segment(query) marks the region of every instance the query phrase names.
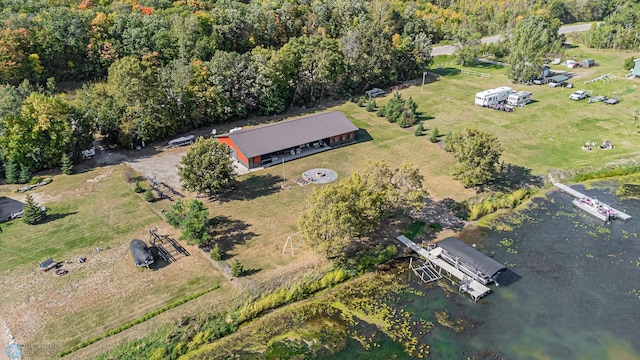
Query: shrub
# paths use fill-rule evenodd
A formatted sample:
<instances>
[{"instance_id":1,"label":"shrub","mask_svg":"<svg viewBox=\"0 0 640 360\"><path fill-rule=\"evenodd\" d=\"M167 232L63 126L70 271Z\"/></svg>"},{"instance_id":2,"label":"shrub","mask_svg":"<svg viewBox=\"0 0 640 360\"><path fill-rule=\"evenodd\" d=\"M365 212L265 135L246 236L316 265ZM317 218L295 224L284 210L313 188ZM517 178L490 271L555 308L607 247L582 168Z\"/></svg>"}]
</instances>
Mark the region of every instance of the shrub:
<instances>
[{"instance_id":1,"label":"shrub","mask_svg":"<svg viewBox=\"0 0 640 360\"><path fill-rule=\"evenodd\" d=\"M224 257L224 251L218 246L220 245L216 243L210 252L210 257L212 260L219 261Z\"/></svg>"},{"instance_id":2,"label":"shrub","mask_svg":"<svg viewBox=\"0 0 640 360\"><path fill-rule=\"evenodd\" d=\"M453 132L449 131L446 136L445 139L445 143L444 150L447 152L451 152L451 140L453 136Z\"/></svg>"},{"instance_id":3,"label":"shrub","mask_svg":"<svg viewBox=\"0 0 640 360\"><path fill-rule=\"evenodd\" d=\"M362 96L358 99L357 104L360 107L365 107L365 104L366 100L364 96Z\"/></svg>"},{"instance_id":4,"label":"shrub","mask_svg":"<svg viewBox=\"0 0 640 360\"><path fill-rule=\"evenodd\" d=\"M66 175L71 175L73 172L73 163L71 158L68 154L64 154L62 157L61 162L61 171Z\"/></svg>"},{"instance_id":5,"label":"shrub","mask_svg":"<svg viewBox=\"0 0 640 360\"><path fill-rule=\"evenodd\" d=\"M153 202L155 199L155 197L151 189L147 189L144 193L143 197L145 201L149 202Z\"/></svg>"},{"instance_id":6,"label":"shrub","mask_svg":"<svg viewBox=\"0 0 640 360\"><path fill-rule=\"evenodd\" d=\"M145 190L141 185L139 179L136 179L135 181L134 192L137 193L141 193L145 191Z\"/></svg>"},{"instance_id":7,"label":"shrub","mask_svg":"<svg viewBox=\"0 0 640 360\"><path fill-rule=\"evenodd\" d=\"M633 69L635 65L635 61L634 60L638 57L631 56L633 57L631 57L624 59L623 68L626 70Z\"/></svg>"},{"instance_id":8,"label":"shrub","mask_svg":"<svg viewBox=\"0 0 640 360\"><path fill-rule=\"evenodd\" d=\"M236 259L232 264L231 267L231 275L234 277L241 277L244 271L243 265Z\"/></svg>"},{"instance_id":9,"label":"shrub","mask_svg":"<svg viewBox=\"0 0 640 360\"><path fill-rule=\"evenodd\" d=\"M374 112L377 106L377 105L374 99L372 99L367 103L366 108L366 110L369 112Z\"/></svg>"},{"instance_id":10,"label":"shrub","mask_svg":"<svg viewBox=\"0 0 640 360\"><path fill-rule=\"evenodd\" d=\"M377 110L376 115L376 116L380 117L384 117L384 108L381 108Z\"/></svg>"}]
</instances>

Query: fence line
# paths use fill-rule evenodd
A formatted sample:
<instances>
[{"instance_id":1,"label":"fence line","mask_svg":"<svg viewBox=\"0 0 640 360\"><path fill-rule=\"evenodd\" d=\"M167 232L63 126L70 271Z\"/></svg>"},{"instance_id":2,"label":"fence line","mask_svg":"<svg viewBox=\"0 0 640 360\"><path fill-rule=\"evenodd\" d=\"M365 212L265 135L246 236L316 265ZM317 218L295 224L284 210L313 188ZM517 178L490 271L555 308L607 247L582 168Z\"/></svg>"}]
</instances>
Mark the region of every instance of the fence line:
<instances>
[{"instance_id":1,"label":"fence line","mask_svg":"<svg viewBox=\"0 0 640 360\"><path fill-rule=\"evenodd\" d=\"M484 73L472 70L465 69L461 69L461 73L464 74L470 75L483 78L490 78L490 74L486 73Z\"/></svg>"}]
</instances>

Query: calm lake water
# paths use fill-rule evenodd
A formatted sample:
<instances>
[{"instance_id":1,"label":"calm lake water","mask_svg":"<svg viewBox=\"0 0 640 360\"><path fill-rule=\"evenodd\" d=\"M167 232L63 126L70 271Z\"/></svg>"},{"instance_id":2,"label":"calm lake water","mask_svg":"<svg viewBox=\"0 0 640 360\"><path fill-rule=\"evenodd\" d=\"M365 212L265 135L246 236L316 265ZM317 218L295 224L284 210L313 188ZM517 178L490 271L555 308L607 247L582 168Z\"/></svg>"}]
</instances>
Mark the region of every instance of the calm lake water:
<instances>
[{"instance_id":1,"label":"calm lake water","mask_svg":"<svg viewBox=\"0 0 640 360\"><path fill-rule=\"evenodd\" d=\"M478 249L508 265L515 275L511 284L498 286L492 285L493 292L480 302L475 303L467 297L455 294L448 298L439 286L424 291L425 295L410 304L411 309L423 317L433 319L433 311L446 309L453 319L464 316L476 325L471 329L459 333L437 325L426 340L431 345L431 359L459 359L476 358L480 351L489 350L509 359L640 359L640 237L640 200L619 201L609 189L578 189L629 214L634 218L626 222L618 221L605 223L573 207L570 196L556 191L549 193L547 199L536 199L532 208L513 216L514 226L508 231L477 229L464 232L459 237L468 244L477 244ZM368 351L368 358L387 358L388 354L373 354ZM413 277L412 283L415 289L426 288ZM387 350L396 354L395 358L402 358L390 343ZM346 352L357 358L356 349L350 348Z\"/></svg>"}]
</instances>

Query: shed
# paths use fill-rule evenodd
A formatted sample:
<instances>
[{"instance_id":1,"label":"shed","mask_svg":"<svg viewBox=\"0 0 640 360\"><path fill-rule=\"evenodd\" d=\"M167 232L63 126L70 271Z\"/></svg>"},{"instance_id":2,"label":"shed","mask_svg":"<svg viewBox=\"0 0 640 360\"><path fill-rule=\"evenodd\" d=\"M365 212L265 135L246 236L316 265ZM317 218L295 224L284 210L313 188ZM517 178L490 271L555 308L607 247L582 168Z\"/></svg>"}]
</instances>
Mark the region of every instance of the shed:
<instances>
[{"instance_id":1,"label":"shed","mask_svg":"<svg viewBox=\"0 0 640 360\"><path fill-rule=\"evenodd\" d=\"M633 69L633 72L634 76L639 77L640 77L640 59L635 59L637 60L634 60L635 65Z\"/></svg>"},{"instance_id":2,"label":"shed","mask_svg":"<svg viewBox=\"0 0 640 360\"><path fill-rule=\"evenodd\" d=\"M54 267L57 265L57 261L56 263L50 256L49 258L39 264L39 269L45 272Z\"/></svg>"},{"instance_id":3,"label":"shed","mask_svg":"<svg viewBox=\"0 0 640 360\"><path fill-rule=\"evenodd\" d=\"M596 64L594 59L586 59L581 62L581 67L585 68L589 68L590 67L595 66L595 63Z\"/></svg>"},{"instance_id":4,"label":"shed","mask_svg":"<svg viewBox=\"0 0 640 360\"><path fill-rule=\"evenodd\" d=\"M289 154L299 157L304 155L314 153L308 149L320 150L355 143L355 133L358 129L344 114L338 111L331 111L259 127L216 135L217 139L231 149L232 157L249 169L271 164L284 158Z\"/></svg>"},{"instance_id":5,"label":"shed","mask_svg":"<svg viewBox=\"0 0 640 360\"><path fill-rule=\"evenodd\" d=\"M461 262L471 267L475 274L479 275L485 283L491 282L499 273L507 269L506 266L489 257L472 247L453 237L448 237L437 244L440 247L450 255L452 260L457 264Z\"/></svg>"},{"instance_id":6,"label":"shed","mask_svg":"<svg viewBox=\"0 0 640 360\"><path fill-rule=\"evenodd\" d=\"M130 242L130 249L132 256L134 259L134 263L136 267L147 266L153 263L154 259L152 253L143 240L135 239Z\"/></svg>"}]
</instances>

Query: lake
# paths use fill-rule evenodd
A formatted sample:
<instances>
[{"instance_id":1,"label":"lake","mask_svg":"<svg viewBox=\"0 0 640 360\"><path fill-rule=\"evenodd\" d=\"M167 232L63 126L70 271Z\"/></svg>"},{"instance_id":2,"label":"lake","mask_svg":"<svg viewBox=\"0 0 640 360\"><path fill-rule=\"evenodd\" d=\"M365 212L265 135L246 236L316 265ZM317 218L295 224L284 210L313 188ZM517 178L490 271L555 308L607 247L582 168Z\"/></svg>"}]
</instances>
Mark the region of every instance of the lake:
<instances>
[{"instance_id":1,"label":"lake","mask_svg":"<svg viewBox=\"0 0 640 360\"><path fill-rule=\"evenodd\" d=\"M508 278L503 278L501 286L492 285L493 292L477 303L462 295L446 293L441 287L425 285L407 270L399 276L400 281L409 281L412 288L423 291L423 296L407 299L407 306L419 316L431 320L435 311L447 310L451 319L468 319L474 327L458 332L442 326L434 326L427 337L420 339L430 344L430 359L499 359L640 359L640 225L640 201L634 200L619 201L609 187L595 189L579 190L631 215L631 220L605 223L572 206L570 195L552 190L545 199L535 199L530 208L508 216L501 220L500 230L470 229L459 235L460 239L507 265L512 272ZM393 352L396 358L404 358L389 340L380 351L363 351L353 342L340 354L342 358L388 358L388 353Z\"/></svg>"}]
</instances>

